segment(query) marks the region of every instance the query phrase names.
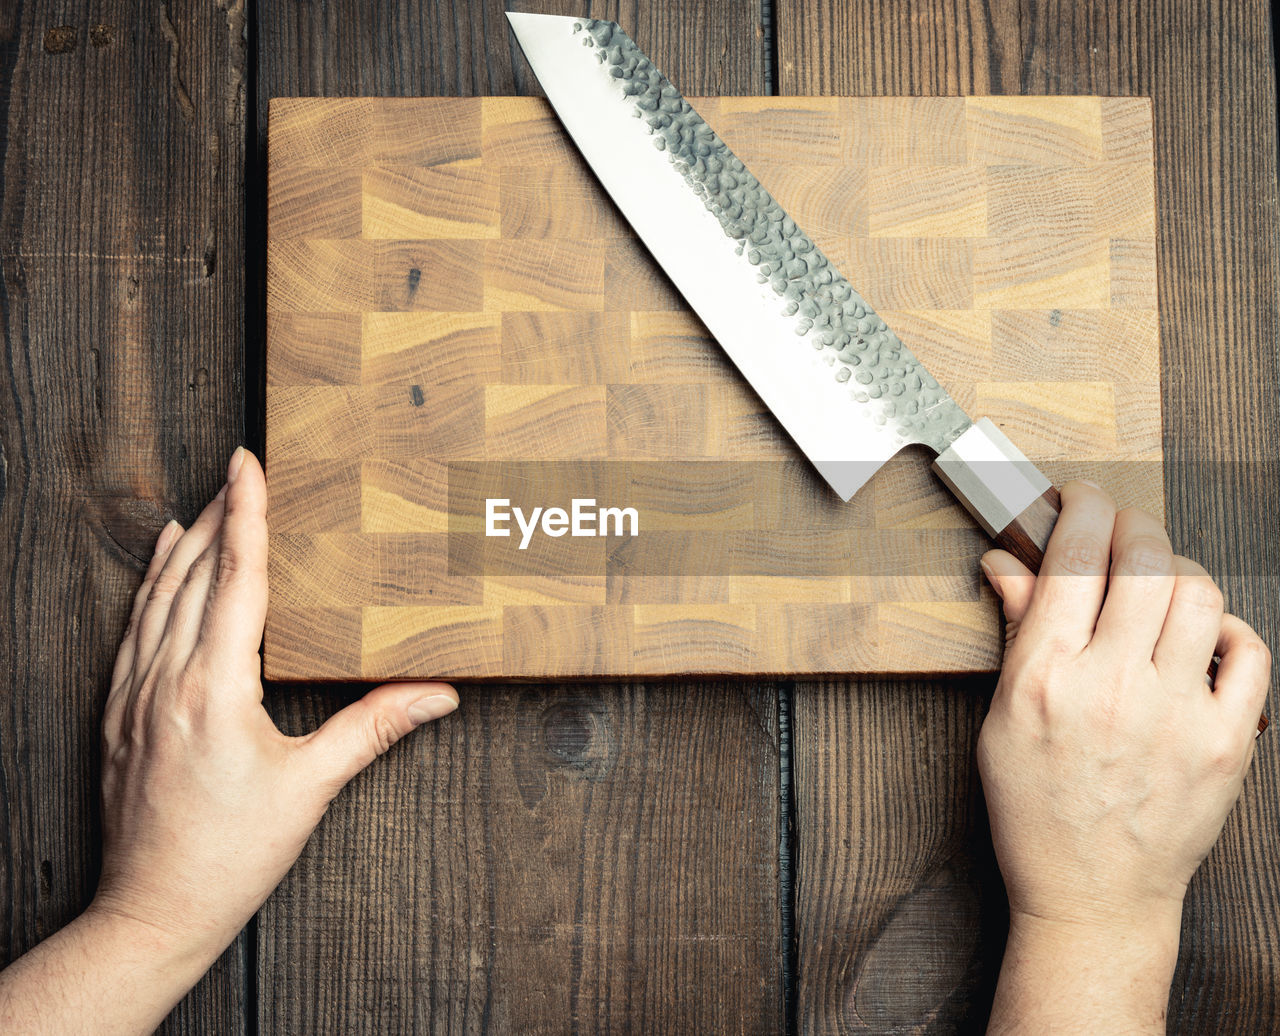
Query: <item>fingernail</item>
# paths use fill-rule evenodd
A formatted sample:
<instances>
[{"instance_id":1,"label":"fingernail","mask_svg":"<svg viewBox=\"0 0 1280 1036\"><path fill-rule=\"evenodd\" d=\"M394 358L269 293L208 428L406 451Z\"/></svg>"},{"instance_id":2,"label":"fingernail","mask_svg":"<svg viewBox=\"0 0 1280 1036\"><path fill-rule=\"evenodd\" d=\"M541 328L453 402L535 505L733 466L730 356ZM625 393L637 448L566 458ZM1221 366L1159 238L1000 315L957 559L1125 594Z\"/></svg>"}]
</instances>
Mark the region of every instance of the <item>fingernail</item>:
<instances>
[{"instance_id":1,"label":"fingernail","mask_svg":"<svg viewBox=\"0 0 1280 1036\"><path fill-rule=\"evenodd\" d=\"M457 708L458 702L452 696L445 694L433 694L419 699L410 704L407 709L407 716L412 723L419 725L442 717L452 712Z\"/></svg>"},{"instance_id":2,"label":"fingernail","mask_svg":"<svg viewBox=\"0 0 1280 1036\"><path fill-rule=\"evenodd\" d=\"M1101 490L1103 488L1098 484L1090 480L1081 478L1077 480L1085 485L1089 486L1093 488Z\"/></svg>"},{"instance_id":3,"label":"fingernail","mask_svg":"<svg viewBox=\"0 0 1280 1036\"><path fill-rule=\"evenodd\" d=\"M175 538L178 527L176 520L170 520L164 527L157 540L155 545L154 554L157 556L168 550L171 546Z\"/></svg>"},{"instance_id":4,"label":"fingernail","mask_svg":"<svg viewBox=\"0 0 1280 1036\"><path fill-rule=\"evenodd\" d=\"M220 500L224 499L227 493L228 485L224 483L223 487L219 491L214 500Z\"/></svg>"},{"instance_id":5,"label":"fingernail","mask_svg":"<svg viewBox=\"0 0 1280 1036\"><path fill-rule=\"evenodd\" d=\"M986 578L998 596L1003 597L998 578L991 567L985 559L980 559L980 566Z\"/></svg>"},{"instance_id":6,"label":"fingernail","mask_svg":"<svg viewBox=\"0 0 1280 1036\"><path fill-rule=\"evenodd\" d=\"M229 484L235 481L241 469L243 463L245 451L243 445L236 449L231 458L228 466L227 475L227 483Z\"/></svg>"}]
</instances>

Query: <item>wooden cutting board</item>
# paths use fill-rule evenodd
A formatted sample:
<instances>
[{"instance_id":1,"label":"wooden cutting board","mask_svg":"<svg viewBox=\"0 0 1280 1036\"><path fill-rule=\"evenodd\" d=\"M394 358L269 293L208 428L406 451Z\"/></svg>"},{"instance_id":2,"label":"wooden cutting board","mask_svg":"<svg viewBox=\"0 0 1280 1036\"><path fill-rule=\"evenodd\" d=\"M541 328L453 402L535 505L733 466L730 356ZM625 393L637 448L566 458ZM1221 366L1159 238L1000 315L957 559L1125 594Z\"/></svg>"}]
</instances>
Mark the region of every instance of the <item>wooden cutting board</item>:
<instances>
[{"instance_id":1,"label":"wooden cutting board","mask_svg":"<svg viewBox=\"0 0 1280 1036\"><path fill-rule=\"evenodd\" d=\"M543 101L523 98L273 100L270 107L267 427L271 595L264 654L271 679L626 676L689 673L957 672L995 669L1001 655L997 606L976 565L986 543L914 449L894 459L851 503L842 504L807 466L611 206ZM1151 115L1145 98L718 98L693 103L970 413L992 417L1056 482L1080 474L1110 486L1119 498L1163 514ZM639 535L580 536L487 537L485 500L569 509L574 497L637 510Z\"/></svg>"}]
</instances>

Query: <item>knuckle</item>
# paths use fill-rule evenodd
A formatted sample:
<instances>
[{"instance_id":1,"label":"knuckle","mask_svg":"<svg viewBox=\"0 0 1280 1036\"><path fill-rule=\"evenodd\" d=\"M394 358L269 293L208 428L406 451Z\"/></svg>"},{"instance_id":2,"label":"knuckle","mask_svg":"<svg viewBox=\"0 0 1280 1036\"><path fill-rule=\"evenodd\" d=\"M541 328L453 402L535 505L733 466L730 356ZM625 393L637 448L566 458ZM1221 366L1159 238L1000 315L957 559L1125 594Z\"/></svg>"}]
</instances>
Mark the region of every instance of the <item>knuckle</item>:
<instances>
[{"instance_id":1,"label":"knuckle","mask_svg":"<svg viewBox=\"0 0 1280 1036\"><path fill-rule=\"evenodd\" d=\"M1170 547L1163 539L1149 535L1140 535L1125 543L1120 550L1114 564L1114 570L1117 574L1137 576L1164 576L1173 574L1173 557Z\"/></svg>"},{"instance_id":2,"label":"knuckle","mask_svg":"<svg viewBox=\"0 0 1280 1036\"><path fill-rule=\"evenodd\" d=\"M241 576L245 569L241 559L236 553L228 550L221 550L217 557L214 579L217 585L226 585L234 582Z\"/></svg>"},{"instance_id":3,"label":"knuckle","mask_svg":"<svg viewBox=\"0 0 1280 1036\"><path fill-rule=\"evenodd\" d=\"M1270 650L1266 643L1255 635L1244 641L1238 649L1248 661L1252 663L1252 667L1264 675L1261 682L1265 685L1270 675L1273 658Z\"/></svg>"},{"instance_id":4,"label":"knuckle","mask_svg":"<svg viewBox=\"0 0 1280 1036\"><path fill-rule=\"evenodd\" d=\"M374 713L369 722L369 736L371 744L377 754L382 755L401 738L400 730L391 718L381 713Z\"/></svg>"},{"instance_id":5,"label":"knuckle","mask_svg":"<svg viewBox=\"0 0 1280 1036\"><path fill-rule=\"evenodd\" d=\"M1223 611L1224 599L1221 590L1209 579L1202 577L1193 578L1179 579L1175 586L1174 595L1181 604L1191 609L1208 614Z\"/></svg>"},{"instance_id":6,"label":"knuckle","mask_svg":"<svg viewBox=\"0 0 1280 1036\"><path fill-rule=\"evenodd\" d=\"M1266 643L1250 628L1236 633L1232 638L1225 651L1223 657L1230 656L1239 660L1269 661L1271 653ZM1226 624L1235 621L1237 631L1240 627L1234 616L1227 614L1224 618L1224 629Z\"/></svg>"},{"instance_id":7,"label":"knuckle","mask_svg":"<svg viewBox=\"0 0 1280 1036\"><path fill-rule=\"evenodd\" d=\"M1039 637L1032 653L1035 667L1039 670L1039 679L1044 682L1055 681L1062 670L1079 652L1078 647L1063 633L1056 631L1047 631Z\"/></svg>"},{"instance_id":8,"label":"knuckle","mask_svg":"<svg viewBox=\"0 0 1280 1036\"><path fill-rule=\"evenodd\" d=\"M1271 650L1265 642L1256 636L1248 642L1248 646L1251 651L1258 660L1262 668L1269 670L1271 667L1273 658Z\"/></svg>"},{"instance_id":9,"label":"knuckle","mask_svg":"<svg viewBox=\"0 0 1280 1036\"><path fill-rule=\"evenodd\" d=\"M158 575L152 584L147 596L148 602L161 601L170 599L175 595L185 579L185 574L179 574L166 568Z\"/></svg>"},{"instance_id":10,"label":"knuckle","mask_svg":"<svg viewBox=\"0 0 1280 1036\"><path fill-rule=\"evenodd\" d=\"M1061 682L1050 672L1044 671L1026 672L1015 680L1011 689L1011 701L1029 711L1041 725L1046 723L1054 711L1054 704L1058 697Z\"/></svg>"},{"instance_id":11,"label":"knuckle","mask_svg":"<svg viewBox=\"0 0 1280 1036\"><path fill-rule=\"evenodd\" d=\"M189 568L185 582L191 584L199 581L203 582L216 571L216 559L211 550L206 550L199 555Z\"/></svg>"},{"instance_id":12,"label":"knuckle","mask_svg":"<svg viewBox=\"0 0 1280 1036\"><path fill-rule=\"evenodd\" d=\"M1105 572L1108 556L1108 548L1105 542L1096 536L1085 533L1073 533L1061 544L1057 559L1059 567L1069 574L1082 575L1096 575Z\"/></svg>"},{"instance_id":13,"label":"knuckle","mask_svg":"<svg viewBox=\"0 0 1280 1036\"><path fill-rule=\"evenodd\" d=\"M1237 738L1224 733L1219 733L1210 740L1206 747L1207 764L1214 774L1229 776L1236 773L1240 768L1242 753L1242 747Z\"/></svg>"}]
</instances>

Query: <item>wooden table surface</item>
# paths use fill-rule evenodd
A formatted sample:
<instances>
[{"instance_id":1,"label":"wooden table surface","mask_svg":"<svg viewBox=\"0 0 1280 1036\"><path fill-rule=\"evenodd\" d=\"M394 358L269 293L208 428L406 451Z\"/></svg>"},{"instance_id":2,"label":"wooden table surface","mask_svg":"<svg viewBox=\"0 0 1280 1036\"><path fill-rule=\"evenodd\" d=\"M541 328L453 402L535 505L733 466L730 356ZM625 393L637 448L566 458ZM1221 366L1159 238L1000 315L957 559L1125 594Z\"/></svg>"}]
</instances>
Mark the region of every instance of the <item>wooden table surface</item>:
<instances>
[{"instance_id":1,"label":"wooden table surface","mask_svg":"<svg viewBox=\"0 0 1280 1036\"><path fill-rule=\"evenodd\" d=\"M984 1023L1002 950L1004 907L974 762L974 743L994 680L491 685L464 692L461 713L401 743L342 794L278 893L169 1021L173 1032L581 1031L971 1031ZM98 728L115 646L152 542L169 516L188 523L217 488L234 445L262 446L266 109L271 96L520 94L537 92L492 0L42 4L12 0L0 8L0 308L5 362L0 406L1 668L9 677L0 716L0 960L8 961L77 914L92 893L98 862ZM1218 574L1230 606L1275 645L1280 619L1280 483L1271 445L1280 430L1275 66L1268 6L1260 0L790 0L634 3L546 9L618 18L687 94L1089 94L1153 97L1167 507L1174 545ZM1280 749L1268 735L1223 837L1190 889L1170 1007L1171 1032L1280 1031ZM359 689L269 686L268 707L288 731L309 730Z\"/></svg>"}]
</instances>

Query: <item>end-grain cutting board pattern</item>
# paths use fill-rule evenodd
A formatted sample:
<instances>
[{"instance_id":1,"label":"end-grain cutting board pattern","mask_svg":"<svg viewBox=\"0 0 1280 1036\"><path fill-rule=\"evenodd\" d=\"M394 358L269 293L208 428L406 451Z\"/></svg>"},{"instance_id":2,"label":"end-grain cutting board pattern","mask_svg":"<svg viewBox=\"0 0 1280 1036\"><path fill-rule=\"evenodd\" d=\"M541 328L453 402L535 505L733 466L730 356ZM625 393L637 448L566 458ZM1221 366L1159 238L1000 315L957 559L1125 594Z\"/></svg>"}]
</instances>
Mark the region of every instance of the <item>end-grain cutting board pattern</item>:
<instances>
[{"instance_id":1,"label":"end-grain cutting board pattern","mask_svg":"<svg viewBox=\"0 0 1280 1036\"><path fill-rule=\"evenodd\" d=\"M272 678L538 677L720 673L936 672L993 669L1000 658L996 603L977 575L983 539L913 450L896 459L846 506L812 473L607 201L546 105L535 98L274 100L270 110L267 453L271 539L266 668ZM1150 105L1142 99L1072 98L716 99L694 104L970 412L992 417L1057 481L1080 474L1107 482L1122 500L1163 512ZM528 552L483 535L482 500L499 490L519 506L569 506L571 496L639 502L639 537L536 538Z\"/></svg>"}]
</instances>

